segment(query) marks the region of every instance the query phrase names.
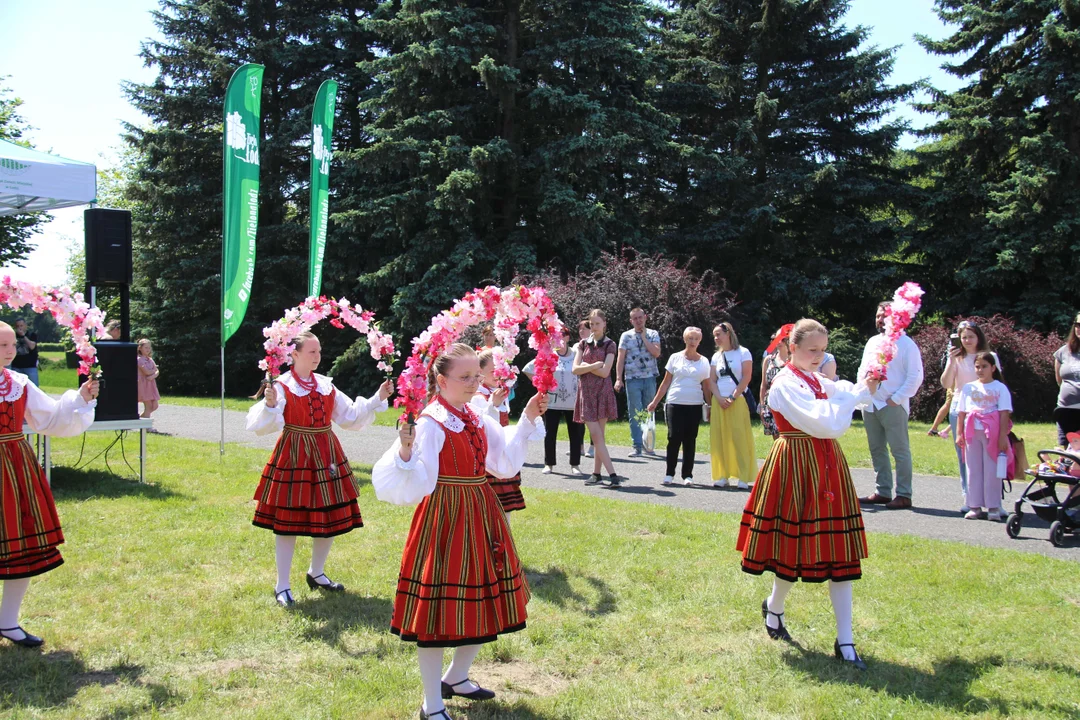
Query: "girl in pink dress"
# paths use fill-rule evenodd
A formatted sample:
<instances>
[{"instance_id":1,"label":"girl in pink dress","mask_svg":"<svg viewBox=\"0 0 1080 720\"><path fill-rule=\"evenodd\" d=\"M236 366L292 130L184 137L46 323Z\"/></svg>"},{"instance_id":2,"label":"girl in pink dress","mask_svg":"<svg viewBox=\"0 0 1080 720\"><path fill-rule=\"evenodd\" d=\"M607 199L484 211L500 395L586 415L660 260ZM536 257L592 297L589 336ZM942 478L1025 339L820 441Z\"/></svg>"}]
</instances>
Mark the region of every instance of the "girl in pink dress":
<instances>
[{"instance_id":1,"label":"girl in pink dress","mask_svg":"<svg viewBox=\"0 0 1080 720\"><path fill-rule=\"evenodd\" d=\"M148 339L144 338L138 341L137 348L138 380L138 401L143 403L144 409L141 417L150 418L152 413L159 407L160 397L156 382L159 371L152 357L152 345Z\"/></svg>"}]
</instances>

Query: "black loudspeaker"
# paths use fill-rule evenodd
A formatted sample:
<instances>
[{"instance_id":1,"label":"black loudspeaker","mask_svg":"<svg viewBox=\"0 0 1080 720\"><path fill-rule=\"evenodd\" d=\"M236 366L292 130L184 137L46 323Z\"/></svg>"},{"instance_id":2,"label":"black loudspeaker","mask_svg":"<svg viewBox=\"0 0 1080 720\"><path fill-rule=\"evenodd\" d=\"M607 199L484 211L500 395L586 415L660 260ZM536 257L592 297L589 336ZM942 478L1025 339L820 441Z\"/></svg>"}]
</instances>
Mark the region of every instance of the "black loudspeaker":
<instances>
[{"instance_id":1,"label":"black loudspeaker","mask_svg":"<svg viewBox=\"0 0 1080 720\"><path fill-rule=\"evenodd\" d=\"M131 285L133 277L132 250L132 224L130 211L95 208L84 210L86 279L87 284L93 286L118 285Z\"/></svg>"},{"instance_id":2,"label":"black loudspeaker","mask_svg":"<svg viewBox=\"0 0 1080 720\"><path fill-rule=\"evenodd\" d=\"M95 421L133 420L139 417L138 405L137 356L137 347L135 343L102 341L95 344L98 363L101 367L103 374L95 415ZM80 377L80 383L85 379Z\"/></svg>"}]
</instances>

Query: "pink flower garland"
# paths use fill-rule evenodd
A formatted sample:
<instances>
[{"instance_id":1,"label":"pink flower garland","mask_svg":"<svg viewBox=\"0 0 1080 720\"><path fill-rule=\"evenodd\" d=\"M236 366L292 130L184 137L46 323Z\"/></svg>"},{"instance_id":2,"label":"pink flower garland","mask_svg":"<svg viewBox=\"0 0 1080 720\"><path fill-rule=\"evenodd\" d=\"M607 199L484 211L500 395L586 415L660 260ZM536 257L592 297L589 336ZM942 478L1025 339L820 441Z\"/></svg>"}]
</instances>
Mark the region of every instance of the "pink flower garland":
<instances>
[{"instance_id":1,"label":"pink flower garland","mask_svg":"<svg viewBox=\"0 0 1080 720\"><path fill-rule=\"evenodd\" d=\"M8 276L4 276L0 285L0 302L16 310L28 304L34 313L49 312L58 324L70 330L76 353L80 359L79 372L83 375L100 375L100 370L96 365L96 348L91 344L90 332L94 330L99 337L105 334L103 323L105 316L103 311L84 302L82 293L74 293L67 287L56 288L36 285L22 281L14 281Z\"/></svg>"},{"instance_id":2,"label":"pink flower garland","mask_svg":"<svg viewBox=\"0 0 1080 720\"><path fill-rule=\"evenodd\" d=\"M461 337L467 328L494 320L494 331L499 345L494 352L494 371L497 378L508 382L516 377L517 371L511 364L518 353L517 336L523 322L530 334L528 343L537 353L533 383L539 393L546 393L556 388L554 373L558 360L552 345L554 336L562 332L562 324L555 311L554 305L542 287L513 286L503 291L493 285L468 293L434 318L430 326L413 340L413 351L397 384L399 394L394 406L404 408L407 416L417 416L427 404L427 373L431 363Z\"/></svg>"},{"instance_id":3,"label":"pink flower garland","mask_svg":"<svg viewBox=\"0 0 1080 720\"><path fill-rule=\"evenodd\" d=\"M392 365L398 355L391 337L379 330L377 323L373 322L374 314L344 299L337 300L323 296L311 296L298 306L285 311L284 317L264 329L266 357L258 363L261 370L276 377L282 368L292 364L291 354L295 349L295 341L298 336L326 318L330 318L330 325L342 329L346 324L366 336L372 358L378 361L378 368L389 375L392 371Z\"/></svg>"},{"instance_id":4,"label":"pink flower garland","mask_svg":"<svg viewBox=\"0 0 1080 720\"><path fill-rule=\"evenodd\" d=\"M921 298L925 293L917 283L907 282L897 290L889 307L885 309L884 326L884 338L879 346L877 359L869 365L868 377L883 381L887 378L887 365L895 357L897 349L896 343L904 331L911 323L921 307Z\"/></svg>"}]
</instances>

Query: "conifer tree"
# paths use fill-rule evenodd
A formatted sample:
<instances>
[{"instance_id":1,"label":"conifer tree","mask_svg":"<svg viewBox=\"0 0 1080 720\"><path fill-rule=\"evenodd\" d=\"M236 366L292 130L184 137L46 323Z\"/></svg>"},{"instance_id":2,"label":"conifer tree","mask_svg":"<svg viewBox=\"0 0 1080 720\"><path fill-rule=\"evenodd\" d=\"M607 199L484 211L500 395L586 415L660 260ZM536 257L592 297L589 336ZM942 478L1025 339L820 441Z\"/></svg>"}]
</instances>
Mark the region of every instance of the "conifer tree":
<instances>
[{"instance_id":1,"label":"conifer tree","mask_svg":"<svg viewBox=\"0 0 1080 720\"><path fill-rule=\"evenodd\" d=\"M893 50L862 47L869 31L843 25L847 0L732 0L721 3L704 1L683 3L666 23L662 54L665 64L661 108L680 117L676 139L688 149L683 169L670 175L670 203L658 221L668 248L683 248L719 270L742 303L742 312L755 319L768 319L773 326L811 312L824 318L858 322L893 281L893 263L885 258L898 249L902 226L896 214L912 191L891 161L904 125L887 117L894 105L912 93L912 86L888 86Z\"/></svg>"},{"instance_id":2,"label":"conifer tree","mask_svg":"<svg viewBox=\"0 0 1080 720\"><path fill-rule=\"evenodd\" d=\"M237 393L258 382L257 362L263 340L260 330L306 296L310 111L319 82L340 70L346 82L356 77L354 63L362 54L349 44L357 38L349 32L362 6L331 0L285 2L278 0L164 0L154 18L163 39L144 44L142 58L159 72L150 84L126 86L130 101L151 120L146 127L129 127L126 137L137 158L127 192L139 209L135 216L137 279L134 291L138 323L158 344L163 383L171 390L208 392L217 387L218 367L222 193L221 120L225 88L233 71L246 61L265 65L261 106L260 197L256 271L251 301L243 325L230 341L226 356L227 386ZM347 84L343 94L355 97L363 90Z\"/></svg>"},{"instance_id":3,"label":"conifer tree","mask_svg":"<svg viewBox=\"0 0 1080 720\"><path fill-rule=\"evenodd\" d=\"M924 48L947 59L943 67L966 84L953 93L936 92L920 109L940 118L921 133L930 141L917 154L927 194L919 213L920 232L913 247L932 276L940 307L951 313L990 315L996 312L1012 312L1026 325L1049 329L1070 322L1080 303L1080 296L1070 279L1080 268L1080 109L1080 1L1069 0L938 0L936 7L941 19L957 28L943 40L919 37Z\"/></svg>"}]
</instances>

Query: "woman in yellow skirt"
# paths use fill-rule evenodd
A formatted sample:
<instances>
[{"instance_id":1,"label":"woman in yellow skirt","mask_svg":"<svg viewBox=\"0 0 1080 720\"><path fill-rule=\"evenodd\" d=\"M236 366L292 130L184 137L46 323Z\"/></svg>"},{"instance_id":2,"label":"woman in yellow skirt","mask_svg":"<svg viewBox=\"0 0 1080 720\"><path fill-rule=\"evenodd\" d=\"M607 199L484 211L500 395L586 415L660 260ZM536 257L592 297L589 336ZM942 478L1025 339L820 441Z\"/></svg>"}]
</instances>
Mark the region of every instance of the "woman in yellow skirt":
<instances>
[{"instance_id":1,"label":"woman in yellow skirt","mask_svg":"<svg viewBox=\"0 0 1080 720\"><path fill-rule=\"evenodd\" d=\"M711 361L710 379L707 385L711 393L710 441L713 487L727 487L730 483L743 490L748 489L757 472L757 466L749 412L744 393L752 378L753 358L749 350L740 346L736 333L730 323L722 322L713 329L717 350Z\"/></svg>"}]
</instances>

